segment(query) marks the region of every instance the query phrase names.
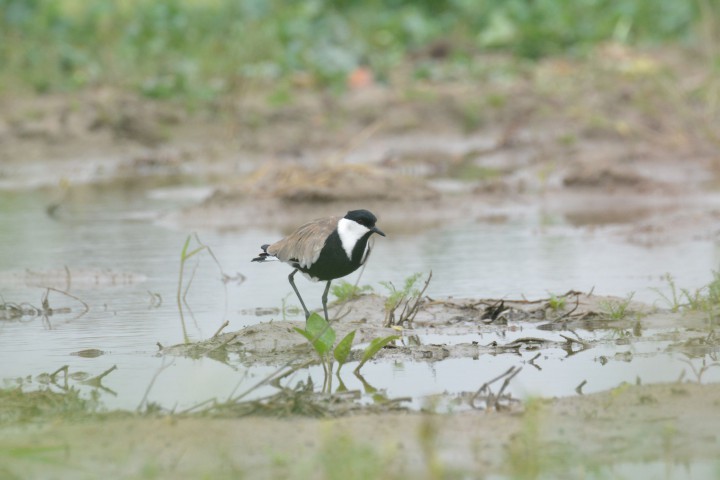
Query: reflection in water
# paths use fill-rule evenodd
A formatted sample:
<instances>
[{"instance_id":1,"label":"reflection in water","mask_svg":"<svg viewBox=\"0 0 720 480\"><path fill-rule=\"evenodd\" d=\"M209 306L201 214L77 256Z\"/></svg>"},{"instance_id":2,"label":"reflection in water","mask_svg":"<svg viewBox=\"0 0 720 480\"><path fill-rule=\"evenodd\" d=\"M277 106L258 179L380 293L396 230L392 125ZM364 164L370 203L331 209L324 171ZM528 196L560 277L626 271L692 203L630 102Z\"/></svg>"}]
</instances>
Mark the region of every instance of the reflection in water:
<instances>
[{"instance_id":1,"label":"reflection in water","mask_svg":"<svg viewBox=\"0 0 720 480\"><path fill-rule=\"evenodd\" d=\"M182 200L137 189L103 188L77 190L48 217L46 206L54 202L52 196L37 192L0 194L0 291L6 303L28 303L42 310L46 286L66 290L90 308L82 317L83 305L54 291L48 299L53 315L23 315L18 318L0 318L0 380L37 385L39 377L67 366L69 384L84 385L71 377L76 372L108 372L100 385L118 394L102 397L108 407L136 408L142 401L184 407L212 398L223 398L271 373L274 367L245 368L238 357L221 362L205 357L195 360L180 357L163 366L158 347L210 337L228 320L227 331L285 316L294 320L289 284L278 280L282 265L268 265L263 269L249 262L263 239L282 236L279 231L199 232L200 241L211 247L224 276L205 249L185 261L185 278L193 282L184 294L186 305L184 334L176 304L181 252L189 232L161 228L144 219L182 205ZM512 298L541 297L574 289L621 297L636 291L634 299L651 303L660 300L653 288L667 288L662 276L669 271L681 287L696 288L710 281L712 265L717 265L717 246L706 240L679 245L644 248L556 221L548 223L538 216L528 215L502 222L476 223L439 228L420 235L391 234L375 249L362 281L383 292L377 282L389 280L399 285L410 273L434 271L429 296ZM578 349L570 360L564 349L544 349L539 359L532 350L513 355L481 355L475 359L449 359L439 362L369 363L362 371L369 384L347 372L340 377L344 388L366 391L370 384L390 398L412 396L414 406L421 406L420 396L471 391L510 368L532 363L537 368L523 368L506 391L520 398L530 395L573 395L582 381L584 394L615 387L621 382L651 382L675 380L685 371L702 368L701 359L688 359L681 353L656 353L668 345L655 341L625 344L609 342L588 350ZM463 339L417 332L405 342L440 343L480 340L476 337ZM324 286L302 282L299 287L308 298L319 298ZM324 382L321 367L310 367L309 374L317 386ZM105 353L94 358L71 354L92 348ZM720 381L717 369L705 371L703 381ZM608 332L586 331L589 340ZM263 396L271 391L269 386L256 393ZM555 334L537 329L537 336Z\"/></svg>"}]
</instances>

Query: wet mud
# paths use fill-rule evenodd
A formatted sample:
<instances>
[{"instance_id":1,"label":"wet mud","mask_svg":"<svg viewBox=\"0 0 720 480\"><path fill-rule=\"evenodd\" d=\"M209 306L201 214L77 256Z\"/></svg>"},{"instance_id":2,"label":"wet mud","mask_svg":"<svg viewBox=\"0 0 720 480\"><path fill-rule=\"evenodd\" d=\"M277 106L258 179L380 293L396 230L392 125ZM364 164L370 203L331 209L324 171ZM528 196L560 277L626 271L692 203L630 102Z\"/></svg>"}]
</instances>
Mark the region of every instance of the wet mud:
<instances>
[{"instance_id":1,"label":"wet mud","mask_svg":"<svg viewBox=\"0 0 720 480\"><path fill-rule=\"evenodd\" d=\"M102 471L110 475L128 477L153 475L186 478L207 475L216 477L249 475L255 478L301 478L308 475L334 475L348 462L361 465L384 477L433 476L495 475L532 478L534 472L562 476L584 476L588 471L607 476L632 476L641 472L673 477L711 478L717 470L718 447L716 424L707 420L716 417L720 404L720 386L686 384L624 385L604 393L560 399L534 400L527 409L509 414L466 412L449 415L390 413L357 415L322 421L306 418L203 418L178 416L170 418L110 418L98 421L50 422L28 428L0 427L6 437L11 434L15 444L26 445L24 460L15 459L2 466L4 472L30 478L46 477L49 461L56 477L83 478L87 472Z\"/></svg>"}]
</instances>

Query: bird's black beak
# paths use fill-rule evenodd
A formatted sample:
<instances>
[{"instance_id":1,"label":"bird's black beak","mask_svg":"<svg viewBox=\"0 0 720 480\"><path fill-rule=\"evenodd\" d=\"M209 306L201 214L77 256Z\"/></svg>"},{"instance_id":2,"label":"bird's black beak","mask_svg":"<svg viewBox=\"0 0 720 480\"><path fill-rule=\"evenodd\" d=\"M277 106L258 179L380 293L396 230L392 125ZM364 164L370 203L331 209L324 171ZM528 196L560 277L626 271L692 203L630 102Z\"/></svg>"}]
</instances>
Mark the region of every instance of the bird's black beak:
<instances>
[{"instance_id":1,"label":"bird's black beak","mask_svg":"<svg viewBox=\"0 0 720 480\"><path fill-rule=\"evenodd\" d=\"M384 232L382 232L379 228L375 227L371 228L371 231L380 235L384 237L386 236Z\"/></svg>"}]
</instances>

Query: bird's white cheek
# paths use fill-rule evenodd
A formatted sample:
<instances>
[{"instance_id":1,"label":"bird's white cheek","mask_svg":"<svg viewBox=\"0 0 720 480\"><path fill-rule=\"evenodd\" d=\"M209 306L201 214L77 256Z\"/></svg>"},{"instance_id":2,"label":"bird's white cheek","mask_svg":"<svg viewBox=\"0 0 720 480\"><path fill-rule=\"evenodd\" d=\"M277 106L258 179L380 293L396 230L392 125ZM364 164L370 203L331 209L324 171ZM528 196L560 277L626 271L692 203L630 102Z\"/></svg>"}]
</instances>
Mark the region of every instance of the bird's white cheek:
<instances>
[{"instance_id":1,"label":"bird's white cheek","mask_svg":"<svg viewBox=\"0 0 720 480\"><path fill-rule=\"evenodd\" d=\"M355 245L359 239L369 231L369 229L353 221L343 218L338 223L338 232L342 245L344 251L346 252L348 259L352 259L352 252Z\"/></svg>"}]
</instances>

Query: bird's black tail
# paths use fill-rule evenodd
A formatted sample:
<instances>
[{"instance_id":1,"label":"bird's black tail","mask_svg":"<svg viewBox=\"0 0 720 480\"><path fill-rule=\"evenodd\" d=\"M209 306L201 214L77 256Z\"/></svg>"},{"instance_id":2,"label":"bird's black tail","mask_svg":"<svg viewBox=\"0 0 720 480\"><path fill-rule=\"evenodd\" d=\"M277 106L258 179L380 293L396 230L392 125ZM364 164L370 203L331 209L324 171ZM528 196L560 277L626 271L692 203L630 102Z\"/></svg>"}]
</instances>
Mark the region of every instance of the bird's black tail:
<instances>
[{"instance_id":1,"label":"bird's black tail","mask_svg":"<svg viewBox=\"0 0 720 480\"><path fill-rule=\"evenodd\" d=\"M266 260L266 259L271 255L267 253L267 249L269 246L269 244L265 244L260 247L263 251L263 253L261 253L256 257L251 260L253 262L262 262Z\"/></svg>"}]
</instances>

